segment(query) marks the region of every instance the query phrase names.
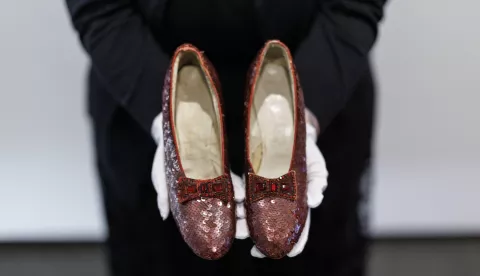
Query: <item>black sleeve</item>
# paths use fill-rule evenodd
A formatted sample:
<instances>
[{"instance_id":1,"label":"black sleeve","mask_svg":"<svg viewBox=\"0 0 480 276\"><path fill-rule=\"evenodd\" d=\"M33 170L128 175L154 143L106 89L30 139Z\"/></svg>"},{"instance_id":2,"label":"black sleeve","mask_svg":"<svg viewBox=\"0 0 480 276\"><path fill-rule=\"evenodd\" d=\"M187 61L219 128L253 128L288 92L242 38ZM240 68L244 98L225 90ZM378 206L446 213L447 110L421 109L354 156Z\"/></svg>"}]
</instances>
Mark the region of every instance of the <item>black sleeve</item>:
<instances>
[{"instance_id":1,"label":"black sleeve","mask_svg":"<svg viewBox=\"0 0 480 276\"><path fill-rule=\"evenodd\" d=\"M306 105L316 116L319 121L320 129L324 130L337 114L342 110L360 78L369 66L368 55L377 37L378 22L382 19L385 0L336 0L325 3L318 5L318 12L311 29L305 40L301 43L295 54L295 62L304 93Z\"/></svg>"},{"instance_id":2,"label":"black sleeve","mask_svg":"<svg viewBox=\"0 0 480 276\"><path fill-rule=\"evenodd\" d=\"M83 46L91 59L93 69L103 84L116 101L122 105L142 126L149 134L153 119L162 111L162 89L164 77L169 63L169 56L162 51L143 19L133 8L130 0L66 0L67 6L71 16L74 27L77 31Z\"/></svg>"}]
</instances>

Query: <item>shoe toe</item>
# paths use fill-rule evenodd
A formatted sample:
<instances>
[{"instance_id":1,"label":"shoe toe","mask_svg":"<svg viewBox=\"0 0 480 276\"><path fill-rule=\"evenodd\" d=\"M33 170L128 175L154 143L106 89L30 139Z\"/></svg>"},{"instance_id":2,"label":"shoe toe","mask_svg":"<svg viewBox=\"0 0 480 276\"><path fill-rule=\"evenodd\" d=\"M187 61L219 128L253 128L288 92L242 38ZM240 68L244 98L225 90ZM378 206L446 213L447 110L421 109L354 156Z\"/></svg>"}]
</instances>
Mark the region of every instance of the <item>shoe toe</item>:
<instances>
[{"instance_id":1,"label":"shoe toe","mask_svg":"<svg viewBox=\"0 0 480 276\"><path fill-rule=\"evenodd\" d=\"M269 258L278 259L284 257L290 252L297 241L301 232L303 225L297 215L295 203L286 199L278 198L265 198L253 204L251 210L252 217L250 227L251 233L258 249Z\"/></svg>"},{"instance_id":2,"label":"shoe toe","mask_svg":"<svg viewBox=\"0 0 480 276\"><path fill-rule=\"evenodd\" d=\"M186 204L184 212L185 217L189 218L188 226L183 227L183 233L185 240L195 253L202 258L212 260L219 259L228 252L233 242L235 231L235 218L234 214L235 206L231 203L225 203L219 199L211 198L194 200Z\"/></svg>"}]
</instances>

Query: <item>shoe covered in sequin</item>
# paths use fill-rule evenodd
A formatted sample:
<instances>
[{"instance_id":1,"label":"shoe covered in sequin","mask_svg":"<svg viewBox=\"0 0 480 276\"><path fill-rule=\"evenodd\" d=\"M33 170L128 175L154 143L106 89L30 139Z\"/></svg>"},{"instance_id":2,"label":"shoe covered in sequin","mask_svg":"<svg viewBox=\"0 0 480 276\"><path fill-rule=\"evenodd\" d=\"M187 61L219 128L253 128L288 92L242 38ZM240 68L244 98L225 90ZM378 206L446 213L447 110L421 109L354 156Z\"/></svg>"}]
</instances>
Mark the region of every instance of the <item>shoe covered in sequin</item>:
<instances>
[{"instance_id":1,"label":"shoe covered in sequin","mask_svg":"<svg viewBox=\"0 0 480 276\"><path fill-rule=\"evenodd\" d=\"M169 190L170 207L174 218L184 240L197 255L205 259L218 259L228 252L234 239L236 223L235 216L235 205L233 197L233 189L224 137L225 129L223 122L222 102L219 82L215 71L202 52L193 46L185 44L179 47L176 51L165 79L163 94L163 104L165 159L166 180Z\"/></svg>"},{"instance_id":2,"label":"shoe covered in sequin","mask_svg":"<svg viewBox=\"0 0 480 276\"><path fill-rule=\"evenodd\" d=\"M281 41L268 41L258 55L251 68L245 102L246 136L246 211L248 225L251 237L260 251L268 257L276 259L281 258L291 251L298 240L305 224L308 212L306 189L306 137L303 93L301 89L289 49Z\"/></svg>"}]
</instances>

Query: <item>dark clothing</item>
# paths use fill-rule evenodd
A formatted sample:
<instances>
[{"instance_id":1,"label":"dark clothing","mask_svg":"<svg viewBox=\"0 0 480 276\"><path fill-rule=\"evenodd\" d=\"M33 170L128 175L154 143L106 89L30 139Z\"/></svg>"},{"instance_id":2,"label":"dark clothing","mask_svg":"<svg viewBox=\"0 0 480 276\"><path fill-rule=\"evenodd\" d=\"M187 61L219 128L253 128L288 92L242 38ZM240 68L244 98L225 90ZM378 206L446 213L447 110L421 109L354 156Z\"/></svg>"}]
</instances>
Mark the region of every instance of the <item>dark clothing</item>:
<instances>
[{"instance_id":1,"label":"dark clothing","mask_svg":"<svg viewBox=\"0 0 480 276\"><path fill-rule=\"evenodd\" d=\"M83 45L93 61L89 79L89 107L94 127L97 158L109 228L108 244L114 276L172 275L189 272L201 275L293 275L356 276L363 275L367 239L363 230L364 219L359 218L360 206L364 199L362 183L370 164L374 101L374 89L368 62L368 54L377 34L377 25L382 16L384 0L229 0L66 0ZM171 217L165 223L160 219L156 203L156 194L150 179L150 172L156 146L150 136L150 129L153 118L161 112L161 91L170 56L176 47L185 42L192 43L205 52L217 69L222 84L231 168L238 174L242 174L244 147L242 123L244 90L248 66L265 41L272 38L280 39L290 47L294 55L307 106L318 117L322 131L318 144L325 158L330 175L324 201L320 207L313 210L309 240L304 251L299 257L279 261L253 259L249 253L253 244L249 239L242 241L236 240L230 252L219 261L205 261L195 256L183 241Z\"/></svg>"},{"instance_id":2,"label":"dark clothing","mask_svg":"<svg viewBox=\"0 0 480 276\"><path fill-rule=\"evenodd\" d=\"M295 54L295 62L301 79L307 105L318 118L323 130L345 105L359 80L368 68L368 54L377 36L377 23L382 19L384 0L221 0L66 0L74 26L78 32L82 43L92 61L92 84L103 86L102 92L90 94L90 110L94 117L105 117L104 110L120 104L149 133L153 118L161 112L161 88L170 57L176 47L185 42L194 44L206 53L215 66L241 69L243 65L250 63L265 40L275 38L284 41Z\"/></svg>"}]
</instances>

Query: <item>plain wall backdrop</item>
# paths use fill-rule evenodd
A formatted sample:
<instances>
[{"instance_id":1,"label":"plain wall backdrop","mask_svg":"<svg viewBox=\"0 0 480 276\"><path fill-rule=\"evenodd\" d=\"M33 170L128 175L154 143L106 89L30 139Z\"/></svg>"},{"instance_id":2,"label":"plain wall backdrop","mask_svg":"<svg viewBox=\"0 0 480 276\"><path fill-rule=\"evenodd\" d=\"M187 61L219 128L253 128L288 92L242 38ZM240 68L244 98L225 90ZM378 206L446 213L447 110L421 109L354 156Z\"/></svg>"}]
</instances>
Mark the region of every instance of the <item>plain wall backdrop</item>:
<instances>
[{"instance_id":1,"label":"plain wall backdrop","mask_svg":"<svg viewBox=\"0 0 480 276\"><path fill-rule=\"evenodd\" d=\"M403 0L390 2L382 29L382 34L373 58L378 76L378 108L375 168L372 175L376 183L372 190L371 213L371 229L375 235L456 235L480 233L480 175L480 109L480 83L477 76L480 65L480 36L474 34L474 26L480 25L480 19L476 14L480 5L476 0L456 0L454 9L451 1L419 0ZM91 135L85 104L85 78L87 60L73 31L62 1L30 1L7 1L0 10L0 134L0 241L18 240L99 240L105 237L106 230L94 166Z\"/></svg>"}]
</instances>

